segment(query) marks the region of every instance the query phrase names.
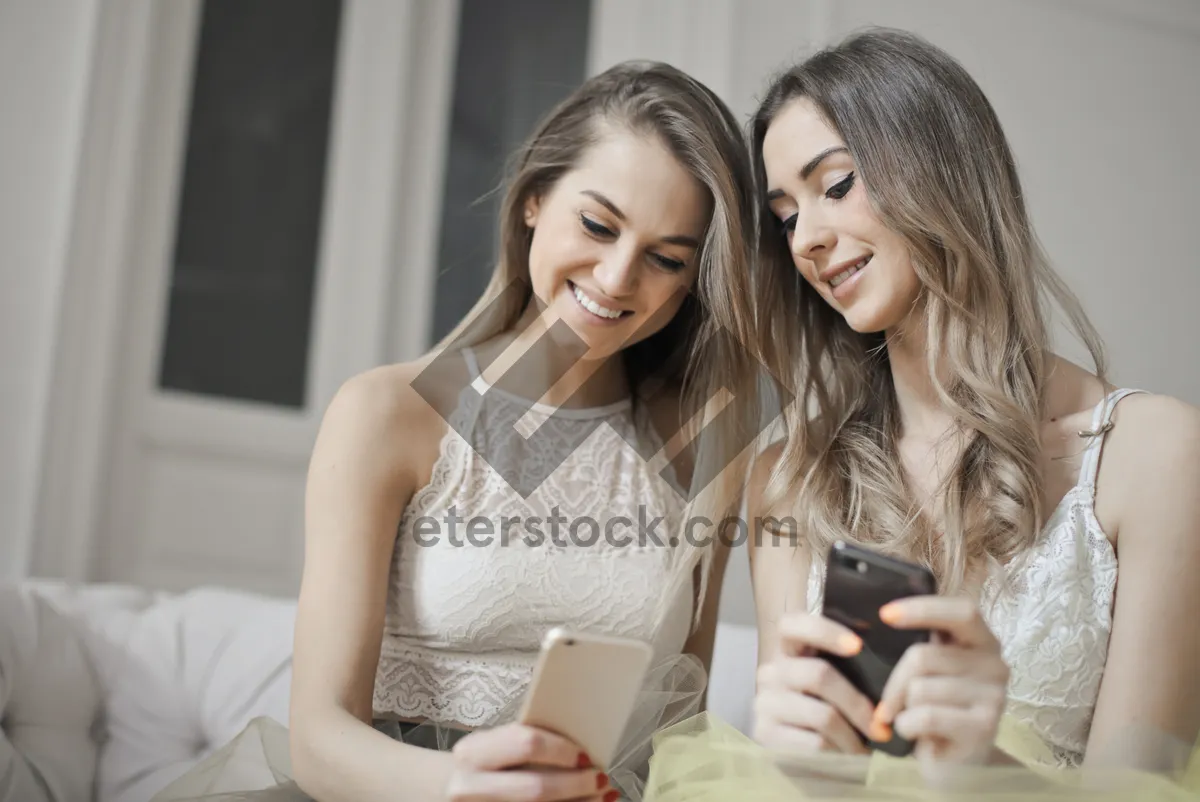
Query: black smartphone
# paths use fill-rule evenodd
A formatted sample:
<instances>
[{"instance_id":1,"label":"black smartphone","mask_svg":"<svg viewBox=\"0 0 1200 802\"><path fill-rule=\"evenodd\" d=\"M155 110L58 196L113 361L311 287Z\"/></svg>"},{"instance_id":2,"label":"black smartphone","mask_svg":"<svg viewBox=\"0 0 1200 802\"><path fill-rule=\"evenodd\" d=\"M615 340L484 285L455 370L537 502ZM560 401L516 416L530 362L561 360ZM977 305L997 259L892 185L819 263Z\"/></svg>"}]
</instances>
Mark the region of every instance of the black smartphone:
<instances>
[{"instance_id":1,"label":"black smartphone","mask_svg":"<svg viewBox=\"0 0 1200 802\"><path fill-rule=\"evenodd\" d=\"M833 544L828 554L822 611L823 615L849 628L862 639L863 649L850 658L821 651L819 656L828 661L874 704L878 704L889 676L905 651L912 645L929 641L932 633L928 630L895 629L879 620L879 608L902 597L936 594L936 580L929 570L921 566L889 557L859 546L839 541ZM913 744L895 734L887 743L877 743L861 735L867 746L897 756L904 756L912 752Z\"/></svg>"}]
</instances>

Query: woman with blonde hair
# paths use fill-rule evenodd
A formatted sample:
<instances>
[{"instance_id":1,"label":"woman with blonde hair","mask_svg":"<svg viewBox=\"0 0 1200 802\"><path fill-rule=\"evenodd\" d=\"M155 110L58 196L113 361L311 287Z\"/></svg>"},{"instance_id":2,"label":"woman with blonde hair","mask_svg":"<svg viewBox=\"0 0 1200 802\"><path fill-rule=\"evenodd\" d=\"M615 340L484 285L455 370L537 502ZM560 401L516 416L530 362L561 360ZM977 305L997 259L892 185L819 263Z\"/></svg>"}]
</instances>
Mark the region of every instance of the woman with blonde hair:
<instances>
[{"instance_id":1,"label":"woman with blonde hair","mask_svg":"<svg viewBox=\"0 0 1200 802\"><path fill-rule=\"evenodd\" d=\"M413 363L380 367L347 381L327 409L312 456L307 489L305 561L297 615L289 740L295 782L270 790L271 798L336 800L553 800L637 797L650 732L699 705L714 638L716 603L726 550L706 536L677 540L686 507L721 485L722 445L744 428L736 409L692 442L693 417L719 389L695 365L727 365L727 379L746 369L715 331L709 309L725 305L714 271L747 275L752 225L749 162L739 124L722 101L694 79L663 63L626 63L593 77L548 114L520 151L500 212L500 257L492 280L474 311L428 355ZM545 632L553 627L636 638L652 643L657 662L616 765L599 767L561 735L514 723ZM195 796L186 782L170 791L168 798Z\"/></svg>"},{"instance_id":2,"label":"woman with blonde hair","mask_svg":"<svg viewBox=\"0 0 1200 802\"><path fill-rule=\"evenodd\" d=\"M920 764L985 765L1013 760L995 741L1003 718L1033 737L1043 762L1061 767L1123 764L1150 770L1176 769L1190 753L1200 727L1200 630L1189 613L1200 607L1200 411L1180 400L1115 386L1107 380L1098 336L1037 243L1011 149L991 104L962 66L938 48L910 33L877 29L857 34L784 72L771 86L752 121L752 160L756 174L760 262L752 307L767 364L796 395L784 437L756 466L748 503L752 515L792 515L797 531L750 549L760 637L755 736L765 746L790 754L824 751L859 754L898 735L912 741ZM906 651L875 705L817 654L855 654L863 644L850 630L821 615L825 556L839 539L924 565L938 578L939 596L909 598L878 611L884 626L933 629L935 639ZM1095 359L1091 372L1052 351L1052 301Z\"/></svg>"}]
</instances>

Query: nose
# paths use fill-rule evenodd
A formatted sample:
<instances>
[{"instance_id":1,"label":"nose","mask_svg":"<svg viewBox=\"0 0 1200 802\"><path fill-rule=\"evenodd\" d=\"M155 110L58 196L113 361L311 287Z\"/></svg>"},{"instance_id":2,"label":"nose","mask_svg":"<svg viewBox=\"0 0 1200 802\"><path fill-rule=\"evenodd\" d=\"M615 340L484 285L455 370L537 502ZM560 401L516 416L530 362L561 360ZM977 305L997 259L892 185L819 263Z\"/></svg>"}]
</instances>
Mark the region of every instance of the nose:
<instances>
[{"instance_id":1,"label":"nose","mask_svg":"<svg viewBox=\"0 0 1200 802\"><path fill-rule=\"evenodd\" d=\"M613 248L592 272L599 289L610 297L616 299L632 294L636 288L639 269L639 255L634 248Z\"/></svg>"},{"instance_id":2,"label":"nose","mask_svg":"<svg viewBox=\"0 0 1200 802\"><path fill-rule=\"evenodd\" d=\"M823 252L829 252L833 247L836 241L836 236L819 211L811 210L805 210L797 215L795 226L792 236L791 245L792 254L796 257L812 261Z\"/></svg>"}]
</instances>

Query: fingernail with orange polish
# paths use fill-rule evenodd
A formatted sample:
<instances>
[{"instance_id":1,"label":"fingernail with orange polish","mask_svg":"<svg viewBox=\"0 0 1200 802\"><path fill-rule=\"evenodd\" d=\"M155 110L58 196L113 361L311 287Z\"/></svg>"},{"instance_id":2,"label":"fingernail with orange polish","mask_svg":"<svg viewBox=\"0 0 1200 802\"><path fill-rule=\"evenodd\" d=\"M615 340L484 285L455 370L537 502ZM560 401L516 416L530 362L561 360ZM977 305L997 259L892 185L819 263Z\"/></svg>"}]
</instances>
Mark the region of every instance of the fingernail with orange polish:
<instances>
[{"instance_id":1,"label":"fingernail with orange polish","mask_svg":"<svg viewBox=\"0 0 1200 802\"><path fill-rule=\"evenodd\" d=\"M885 703L880 703L876 708L871 721L868 734L871 739L877 743L885 743L891 740L892 734L892 729L890 725L891 710Z\"/></svg>"},{"instance_id":2,"label":"fingernail with orange polish","mask_svg":"<svg viewBox=\"0 0 1200 802\"><path fill-rule=\"evenodd\" d=\"M880 620L888 624L896 624L901 618L900 609L893 604L887 604L880 608L879 613Z\"/></svg>"},{"instance_id":3,"label":"fingernail with orange polish","mask_svg":"<svg viewBox=\"0 0 1200 802\"><path fill-rule=\"evenodd\" d=\"M862 650L862 641L858 636L851 634L841 636L840 645L843 651L847 655L851 655L856 654Z\"/></svg>"}]
</instances>

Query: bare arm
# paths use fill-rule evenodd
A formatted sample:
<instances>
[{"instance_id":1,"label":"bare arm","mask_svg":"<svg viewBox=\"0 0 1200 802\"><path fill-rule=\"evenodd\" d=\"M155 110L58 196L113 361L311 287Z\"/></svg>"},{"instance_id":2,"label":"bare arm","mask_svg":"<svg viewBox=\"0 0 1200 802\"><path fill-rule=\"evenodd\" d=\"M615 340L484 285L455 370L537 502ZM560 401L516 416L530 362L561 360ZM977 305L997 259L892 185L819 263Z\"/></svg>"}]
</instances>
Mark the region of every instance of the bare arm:
<instances>
[{"instance_id":1,"label":"bare arm","mask_svg":"<svg viewBox=\"0 0 1200 802\"><path fill-rule=\"evenodd\" d=\"M383 629L388 577L400 514L414 491L416 474L412 452L397 445L412 441L428 413L416 405L403 368L385 368L351 379L329 405L312 456L307 484L305 560L296 620L290 731L292 757L296 779L306 793L323 802L397 799L401 791L411 800L439 800L451 772L450 756L398 743L371 727L373 688Z\"/></svg>"},{"instance_id":2,"label":"bare arm","mask_svg":"<svg viewBox=\"0 0 1200 802\"><path fill-rule=\"evenodd\" d=\"M1118 423L1106 444L1099 493L1117 493L1116 536L1118 547L1119 577L1108 656L1085 757L1088 765L1113 765L1114 761L1150 770L1176 769L1190 754L1200 728L1200 699L1196 684L1200 674L1200 629L1195 622L1200 609L1200 411L1172 398L1135 395L1121 404ZM1130 738L1139 739L1137 750L1129 751Z\"/></svg>"},{"instance_id":3,"label":"bare arm","mask_svg":"<svg viewBox=\"0 0 1200 802\"><path fill-rule=\"evenodd\" d=\"M748 552L758 627L758 661L760 668L780 654L780 622L785 614L807 610L807 582L810 566L810 559L806 549L787 537L775 537L763 529L760 539L753 535L762 528L759 524L769 513L762 509L761 500L770 474L783 449L777 444L765 450L755 464L747 496L746 512L751 534Z\"/></svg>"},{"instance_id":4,"label":"bare arm","mask_svg":"<svg viewBox=\"0 0 1200 802\"><path fill-rule=\"evenodd\" d=\"M774 445L761 455L753 471L746 505L752 532L772 517L786 522L788 535L775 536L766 531L752 540L749 555L758 626L758 655L753 738L771 750L795 754L826 750L857 754L866 751L857 733L868 731L873 707L829 662L816 656L818 649L847 655L847 639L854 635L840 625L807 611L807 586L811 559L787 515L763 508L762 500L767 483L782 448Z\"/></svg>"}]
</instances>

